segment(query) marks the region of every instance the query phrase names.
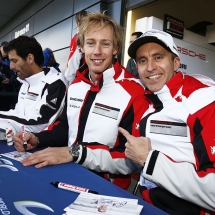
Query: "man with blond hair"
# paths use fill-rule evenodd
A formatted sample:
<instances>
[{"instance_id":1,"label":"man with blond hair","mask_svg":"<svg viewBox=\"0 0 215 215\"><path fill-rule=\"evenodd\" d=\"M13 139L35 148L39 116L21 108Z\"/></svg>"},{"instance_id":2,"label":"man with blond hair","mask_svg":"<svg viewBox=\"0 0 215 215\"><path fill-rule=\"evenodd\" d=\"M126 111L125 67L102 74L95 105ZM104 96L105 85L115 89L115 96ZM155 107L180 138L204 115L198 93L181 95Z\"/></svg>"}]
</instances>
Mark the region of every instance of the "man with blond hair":
<instances>
[{"instance_id":1,"label":"man with blond hair","mask_svg":"<svg viewBox=\"0 0 215 215\"><path fill-rule=\"evenodd\" d=\"M121 49L123 35L121 27L110 17L100 13L89 13L87 17L80 23L79 30L79 38L81 51L84 53L86 63L76 72L77 76L68 88L67 105L64 110L60 123L51 130L39 133L30 134L26 134L24 139L22 139L22 133L18 134L13 138L17 151L23 151L23 141L28 141L27 148L29 150L38 147L56 146L36 152L21 162L25 166L36 164L36 168L40 168L49 165L71 162L75 162L93 171L104 178L125 189L130 185L130 173L137 168L137 165L125 158L125 145L126 139L118 131L119 125L131 133L135 136L139 136L139 120L142 115L145 103L143 96L144 89L138 84L138 80L133 76L122 66L118 62L115 57Z\"/></svg>"}]
</instances>

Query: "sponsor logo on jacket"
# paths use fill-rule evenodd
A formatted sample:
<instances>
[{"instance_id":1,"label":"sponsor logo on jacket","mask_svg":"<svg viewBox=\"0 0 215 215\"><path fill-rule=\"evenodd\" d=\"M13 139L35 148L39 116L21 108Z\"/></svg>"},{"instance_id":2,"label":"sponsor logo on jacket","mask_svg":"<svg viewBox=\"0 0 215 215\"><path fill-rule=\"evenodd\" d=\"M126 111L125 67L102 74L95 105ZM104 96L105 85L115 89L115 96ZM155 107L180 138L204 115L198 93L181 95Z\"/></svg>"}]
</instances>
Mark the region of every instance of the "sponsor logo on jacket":
<instances>
[{"instance_id":1,"label":"sponsor logo on jacket","mask_svg":"<svg viewBox=\"0 0 215 215\"><path fill-rule=\"evenodd\" d=\"M83 99L76 98L70 97L70 100L81 102L83 102Z\"/></svg>"}]
</instances>

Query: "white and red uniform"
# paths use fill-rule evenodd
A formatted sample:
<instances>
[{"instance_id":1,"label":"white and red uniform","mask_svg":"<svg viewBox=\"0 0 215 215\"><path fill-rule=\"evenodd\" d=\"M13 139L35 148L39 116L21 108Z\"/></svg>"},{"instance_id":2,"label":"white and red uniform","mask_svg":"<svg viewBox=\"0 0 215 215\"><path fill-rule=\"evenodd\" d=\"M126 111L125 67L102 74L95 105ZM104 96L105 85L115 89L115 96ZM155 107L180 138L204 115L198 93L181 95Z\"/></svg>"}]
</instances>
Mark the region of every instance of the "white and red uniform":
<instances>
[{"instance_id":1,"label":"white and red uniform","mask_svg":"<svg viewBox=\"0 0 215 215\"><path fill-rule=\"evenodd\" d=\"M0 128L5 129L5 125L12 127L15 133L22 131L22 125L25 125L25 130L28 132L39 132L45 129L54 122L58 118L61 113L63 109L65 104L66 92L68 85L67 81L63 74L58 72L54 67L50 67L24 80L19 79L22 85L19 91L18 101L14 109L7 111L0 111Z\"/></svg>"},{"instance_id":2,"label":"white and red uniform","mask_svg":"<svg viewBox=\"0 0 215 215\"><path fill-rule=\"evenodd\" d=\"M80 155L76 162L118 185L123 188L127 188L130 183L130 173L138 167L124 156L126 139L118 130L119 125L124 128L135 136L139 136L139 122L144 110L144 105L146 111L147 103L143 98L144 91L143 87L137 83L138 79L134 78L128 71L116 61L113 67L103 72L99 77L97 85L94 85L89 79L89 72L86 64L81 67L77 72L77 77L68 88L67 103L67 110L64 110L60 123L52 128L53 130L36 134L39 138L41 147L48 146L54 146L71 145L77 142L81 145Z\"/></svg>"},{"instance_id":3,"label":"white and red uniform","mask_svg":"<svg viewBox=\"0 0 215 215\"><path fill-rule=\"evenodd\" d=\"M215 214L215 124L215 87L206 85L191 76L179 72L158 92L153 93L146 90L145 95L151 104L148 110L143 117L140 124L141 136L149 137L151 141L152 149L148 156L142 173L140 182L142 186L149 188L147 189L142 189L142 194L144 199L149 202L171 214ZM184 213L179 212L184 210Z\"/></svg>"}]
</instances>

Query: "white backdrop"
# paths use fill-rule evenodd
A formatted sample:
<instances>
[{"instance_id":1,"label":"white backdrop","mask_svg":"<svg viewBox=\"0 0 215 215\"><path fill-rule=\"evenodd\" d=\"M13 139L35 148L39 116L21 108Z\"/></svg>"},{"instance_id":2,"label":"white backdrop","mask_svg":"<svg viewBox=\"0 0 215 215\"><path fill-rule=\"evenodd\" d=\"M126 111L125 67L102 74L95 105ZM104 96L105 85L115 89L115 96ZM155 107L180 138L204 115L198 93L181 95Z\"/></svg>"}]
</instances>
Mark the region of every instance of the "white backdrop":
<instances>
[{"instance_id":1,"label":"white backdrop","mask_svg":"<svg viewBox=\"0 0 215 215\"><path fill-rule=\"evenodd\" d=\"M208 45L209 38L198 35L185 29L184 32L184 36L183 40L182 40L175 38L174 39L175 42L178 47L178 50L180 54L181 62L181 68L178 70L182 70L188 74L201 74L209 77L215 80L215 47L209 44ZM154 29L163 30L163 20L159 19L155 17L146 17L136 20L135 32L136 31L140 31L144 32L148 30L153 28Z\"/></svg>"}]
</instances>

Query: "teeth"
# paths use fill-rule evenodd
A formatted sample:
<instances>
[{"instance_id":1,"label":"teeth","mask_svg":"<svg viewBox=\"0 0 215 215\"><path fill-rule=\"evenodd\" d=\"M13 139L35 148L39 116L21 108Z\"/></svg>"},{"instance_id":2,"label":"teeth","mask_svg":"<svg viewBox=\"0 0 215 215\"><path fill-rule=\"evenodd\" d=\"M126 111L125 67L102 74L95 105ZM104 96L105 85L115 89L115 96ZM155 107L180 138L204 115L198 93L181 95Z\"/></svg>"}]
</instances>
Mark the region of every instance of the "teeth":
<instances>
[{"instance_id":1,"label":"teeth","mask_svg":"<svg viewBox=\"0 0 215 215\"><path fill-rule=\"evenodd\" d=\"M104 60L93 60L94 62L99 63L103 61Z\"/></svg>"},{"instance_id":2,"label":"teeth","mask_svg":"<svg viewBox=\"0 0 215 215\"><path fill-rule=\"evenodd\" d=\"M162 75L154 75L147 78L151 79L155 79L161 76Z\"/></svg>"}]
</instances>

